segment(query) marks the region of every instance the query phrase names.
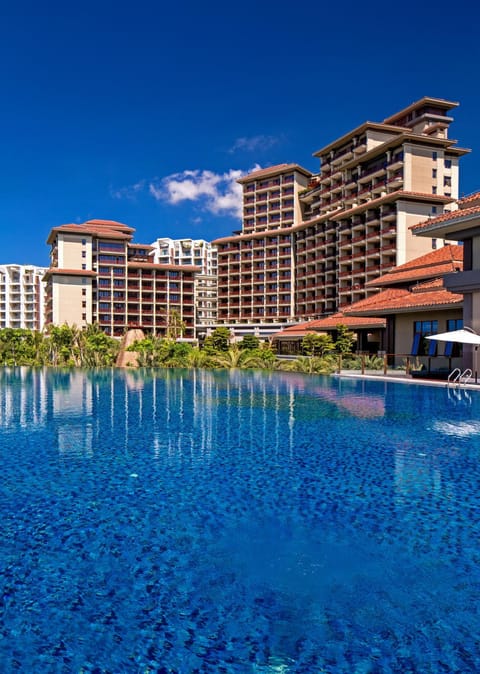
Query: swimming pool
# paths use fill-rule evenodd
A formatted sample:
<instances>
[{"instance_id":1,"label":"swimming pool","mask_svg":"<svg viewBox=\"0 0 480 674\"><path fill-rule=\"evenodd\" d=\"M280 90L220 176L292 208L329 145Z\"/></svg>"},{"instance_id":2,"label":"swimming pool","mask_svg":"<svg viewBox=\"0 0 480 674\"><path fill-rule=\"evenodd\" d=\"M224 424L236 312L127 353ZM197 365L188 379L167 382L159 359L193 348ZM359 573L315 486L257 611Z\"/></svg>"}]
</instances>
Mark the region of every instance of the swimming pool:
<instances>
[{"instance_id":1,"label":"swimming pool","mask_svg":"<svg viewBox=\"0 0 480 674\"><path fill-rule=\"evenodd\" d=\"M5 369L0 372L1 531L0 558L0 658L2 672L252 672L256 673L325 672L474 672L480 670L480 510L480 396L475 392L448 393L445 388L275 373L156 371L72 371Z\"/></svg>"}]
</instances>

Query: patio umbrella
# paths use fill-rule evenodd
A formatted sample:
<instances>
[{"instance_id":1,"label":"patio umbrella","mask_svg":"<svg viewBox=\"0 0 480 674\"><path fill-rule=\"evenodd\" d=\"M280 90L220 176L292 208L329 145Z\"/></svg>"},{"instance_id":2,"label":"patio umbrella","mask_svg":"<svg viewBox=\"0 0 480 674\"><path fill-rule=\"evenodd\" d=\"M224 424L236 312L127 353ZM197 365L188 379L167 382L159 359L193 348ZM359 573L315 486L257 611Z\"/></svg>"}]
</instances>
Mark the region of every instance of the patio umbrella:
<instances>
[{"instance_id":1,"label":"patio umbrella","mask_svg":"<svg viewBox=\"0 0 480 674\"><path fill-rule=\"evenodd\" d=\"M477 350L480 343L480 336L470 328L466 327L465 328L433 335L426 336L426 339L448 342L455 342L457 343L473 345L475 349L475 383L477 383Z\"/></svg>"}]
</instances>

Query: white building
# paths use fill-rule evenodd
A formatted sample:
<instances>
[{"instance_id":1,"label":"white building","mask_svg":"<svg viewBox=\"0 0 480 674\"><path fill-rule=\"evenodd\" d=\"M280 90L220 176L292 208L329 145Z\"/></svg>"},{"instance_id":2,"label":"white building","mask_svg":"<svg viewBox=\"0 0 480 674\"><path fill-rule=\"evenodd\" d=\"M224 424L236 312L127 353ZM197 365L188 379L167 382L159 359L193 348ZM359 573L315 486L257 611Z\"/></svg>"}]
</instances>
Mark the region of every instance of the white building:
<instances>
[{"instance_id":1,"label":"white building","mask_svg":"<svg viewBox=\"0 0 480 674\"><path fill-rule=\"evenodd\" d=\"M0 328L21 328L41 331L44 326L45 291L46 285L43 278L47 268L31 265L6 264L0 266Z\"/></svg>"},{"instance_id":2,"label":"white building","mask_svg":"<svg viewBox=\"0 0 480 674\"><path fill-rule=\"evenodd\" d=\"M165 237L158 239L152 244L154 263L159 264L192 265L201 268L201 273L196 275L195 286L195 319L196 335L201 338L211 329L217 326L217 247L202 239L173 239Z\"/></svg>"},{"instance_id":3,"label":"white building","mask_svg":"<svg viewBox=\"0 0 480 674\"><path fill-rule=\"evenodd\" d=\"M217 272L217 248L209 242L201 239L194 240L189 238L181 239L159 238L152 244L153 249L154 263L159 264L194 265L201 267L202 274L209 275L215 275Z\"/></svg>"}]
</instances>

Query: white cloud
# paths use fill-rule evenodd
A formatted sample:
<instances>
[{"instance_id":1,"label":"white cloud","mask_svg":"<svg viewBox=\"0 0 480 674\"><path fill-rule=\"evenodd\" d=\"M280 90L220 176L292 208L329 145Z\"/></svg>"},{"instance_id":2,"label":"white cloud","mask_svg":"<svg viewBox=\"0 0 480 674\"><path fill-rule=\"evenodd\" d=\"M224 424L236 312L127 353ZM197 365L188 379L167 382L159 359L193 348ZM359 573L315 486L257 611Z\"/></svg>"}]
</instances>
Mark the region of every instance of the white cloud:
<instances>
[{"instance_id":1,"label":"white cloud","mask_svg":"<svg viewBox=\"0 0 480 674\"><path fill-rule=\"evenodd\" d=\"M110 194L113 198L118 199L122 199L135 200L138 195L143 191L146 184L146 180L141 180L136 183L130 186L120 188L116 189L110 188Z\"/></svg>"},{"instance_id":2,"label":"white cloud","mask_svg":"<svg viewBox=\"0 0 480 674\"><path fill-rule=\"evenodd\" d=\"M231 154L238 151L245 151L249 152L260 151L264 151L269 149L275 145L278 144L280 139L276 137L267 135L257 135L250 137L241 137L237 138L232 146L229 150Z\"/></svg>"},{"instance_id":3,"label":"white cloud","mask_svg":"<svg viewBox=\"0 0 480 674\"><path fill-rule=\"evenodd\" d=\"M149 181L141 180L133 185L116 189L110 188L111 198L135 200L143 192L147 191L155 199L172 205L176 205L186 202L192 202L200 206L202 210L217 215L226 215L241 218L242 210L242 187L237 183L238 179L250 172L237 169L231 169L224 173L216 173L212 170L185 170L162 178ZM257 163L251 170L257 170L261 168Z\"/></svg>"},{"instance_id":4,"label":"white cloud","mask_svg":"<svg viewBox=\"0 0 480 674\"><path fill-rule=\"evenodd\" d=\"M246 173L236 169L231 169L225 173L217 173L207 170L188 170L165 177L158 182L150 182L149 187L149 192L156 199L174 205L187 201L199 203L204 210L217 215L227 215L241 218L242 208L242 187L236 181Z\"/></svg>"}]
</instances>

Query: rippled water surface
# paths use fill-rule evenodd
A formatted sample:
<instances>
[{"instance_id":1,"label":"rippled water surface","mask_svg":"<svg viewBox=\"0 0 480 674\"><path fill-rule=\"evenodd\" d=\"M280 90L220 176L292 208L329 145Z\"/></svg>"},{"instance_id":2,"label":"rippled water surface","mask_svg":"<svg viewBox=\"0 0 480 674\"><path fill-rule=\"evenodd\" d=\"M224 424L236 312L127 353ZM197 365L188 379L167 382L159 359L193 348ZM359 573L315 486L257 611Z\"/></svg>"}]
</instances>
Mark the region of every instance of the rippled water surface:
<instances>
[{"instance_id":1,"label":"rippled water surface","mask_svg":"<svg viewBox=\"0 0 480 674\"><path fill-rule=\"evenodd\" d=\"M291 673L480 672L480 395L475 392L455 392L442 388L275 373L153 371L57 372L59 371L0 370L0 599L0 668L2 672L134 672Z\"/></svg>"}]
</instances>

